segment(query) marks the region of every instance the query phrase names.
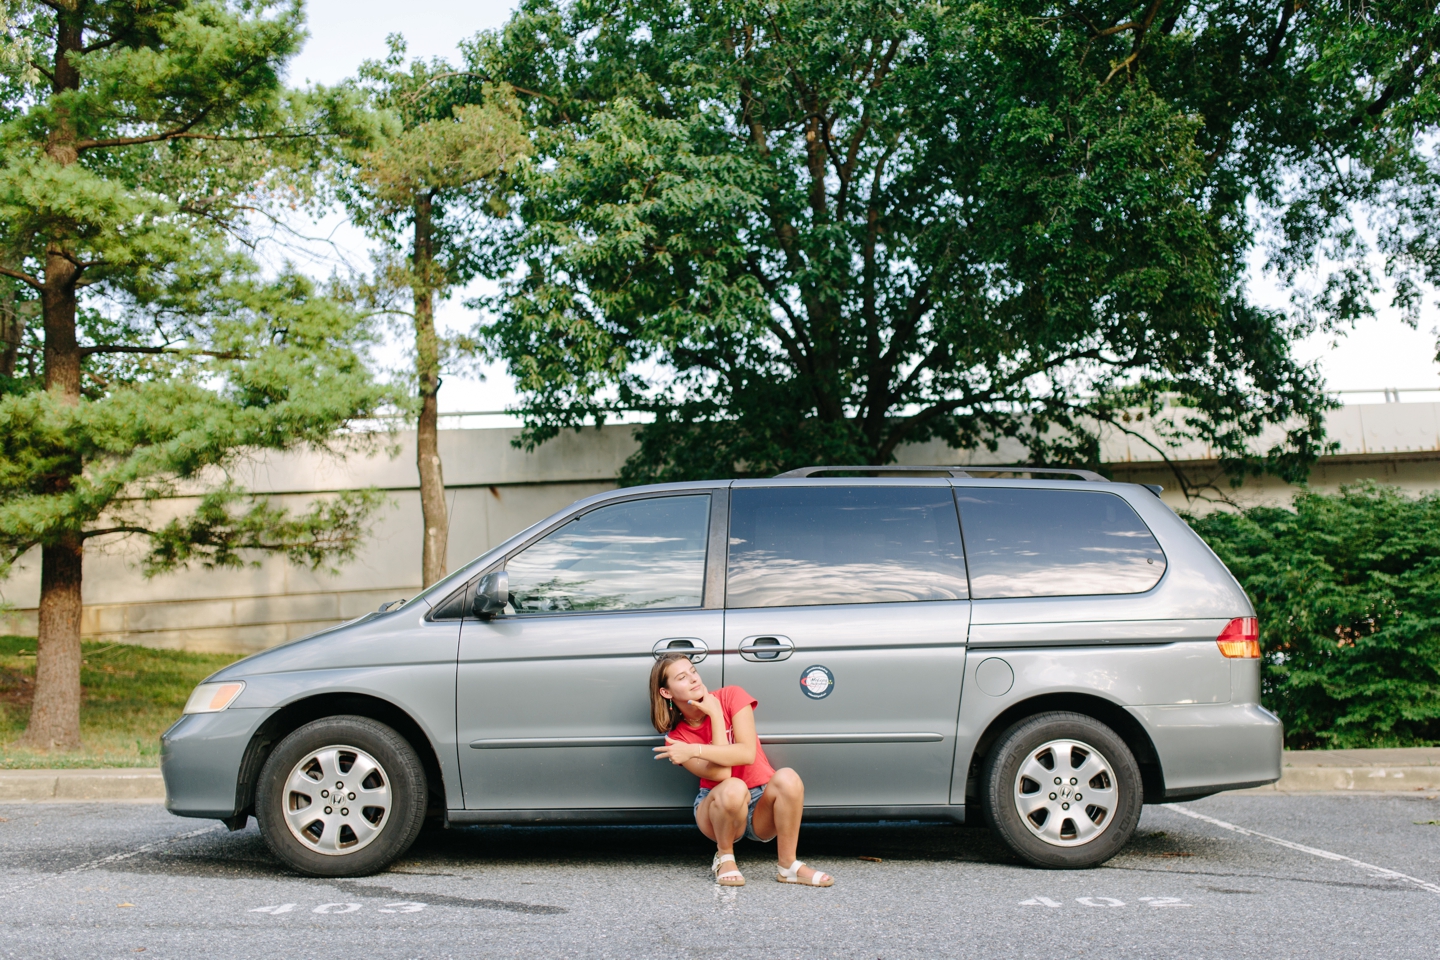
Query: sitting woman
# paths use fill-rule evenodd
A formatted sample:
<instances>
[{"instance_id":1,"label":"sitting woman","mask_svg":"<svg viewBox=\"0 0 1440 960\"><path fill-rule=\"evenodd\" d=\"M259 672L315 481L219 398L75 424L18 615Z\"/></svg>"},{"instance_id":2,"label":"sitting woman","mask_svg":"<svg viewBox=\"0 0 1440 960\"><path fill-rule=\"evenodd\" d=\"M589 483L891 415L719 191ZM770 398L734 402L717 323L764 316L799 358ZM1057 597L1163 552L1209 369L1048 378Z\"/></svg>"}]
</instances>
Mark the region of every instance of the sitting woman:
<instances>
[{"instance_id":1,"label":"sitting woman","mask_svg":"<svg viewBox=\"0 0 1440 960\"><path fill-rule=\"evenodd\" d=\"M709 693L689 658L681 654L667 654L653 666L649 685L653 724L666 738L664 746L655 748L656 759L667 759L700 777L700 789L694 804L696 823L703 834L718 845L712 868L722 886L743 886L745 881L735 862L733 846L743 836L763 843L778 837L778 882L831 887L834 879L795 858L804 801L804 785L793 769L773 770L757 738L753 711L758 702L741 688L732 685Z\"/></svg>"}]
</instances>

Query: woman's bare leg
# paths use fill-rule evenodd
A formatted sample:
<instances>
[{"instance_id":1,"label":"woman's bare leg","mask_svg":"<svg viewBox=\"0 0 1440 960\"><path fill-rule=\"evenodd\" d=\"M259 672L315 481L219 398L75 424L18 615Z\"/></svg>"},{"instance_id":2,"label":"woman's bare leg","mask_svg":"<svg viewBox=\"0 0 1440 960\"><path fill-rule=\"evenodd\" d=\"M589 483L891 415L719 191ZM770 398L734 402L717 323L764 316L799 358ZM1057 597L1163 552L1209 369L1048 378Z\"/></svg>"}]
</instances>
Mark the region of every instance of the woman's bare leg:
<instances>
[{"instance_id":1,"label":"woman's bare leg","mask_svg":"<svg viewBox=\"0 0 1440 960\"><path fill-rule=\"evenodd\" d=\"M798 774L792 768L783 768L775 772L756 806L753 822L755 836L774 837L777 843L777 858L781 868L788 868L797 858L798 836L803 815L804 801L804 785ZM807 865L800 869L799 876L807 880L816 872Z\"/></svg>"},{"instance_id":2,"label":"woman's bare leg","mask_svg":"<svg viewBox=\"0 0 1440 960\"><path fill-rule=\"evenodd\" d=\"M702 802L696 812L697 825L706 837L716 842L719 854L733 854L734 842L745 834L748 810L749 792L743 780L732 777L718 784Z\"/></svg>"}]
</instances>

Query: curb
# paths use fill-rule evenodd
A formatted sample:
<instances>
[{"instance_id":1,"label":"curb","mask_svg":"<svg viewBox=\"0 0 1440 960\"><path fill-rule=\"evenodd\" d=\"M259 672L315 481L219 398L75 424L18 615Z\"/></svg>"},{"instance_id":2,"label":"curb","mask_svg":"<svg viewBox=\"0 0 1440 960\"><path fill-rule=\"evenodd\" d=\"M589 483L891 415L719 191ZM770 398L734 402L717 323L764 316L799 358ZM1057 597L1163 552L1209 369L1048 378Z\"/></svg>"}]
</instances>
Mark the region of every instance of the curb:
<instances>
[{"instance_id":1,"label":"curb","mask_svg":"<svg viewBox=\"0 0 1440 960\"><path fill-rule=\"evenodd\" d=\"M1397 766L1393 767L1311 767L1285 768L1279 781L1271 785L1232 792L1242 794L1281 794L1347 792L1407 792L1440 791L1440 766Z\"/></svg>"},{"instance_id":2,"label":"curb","mask_svg":"<svg viewBox=\"0 0 1440 960\"><path fill-rule=\"evenodd\" d=\"M0 802L85 802L108 801L133 802L163 802L165 798L164 784L159 768L124 768L120 769L29 769L0 771Z\"/></svg>"},{"instance_id":3,"label":"curb","mask_svg":"<svg viewBox=\"0 0 1440 960\"><path fill-rule=\"evenodd\" d=\"M1385 792L1390 793L1440 791L1440 748L1380 748L1376 749L1291 750L1283 751L1281 780L1273 784L1237 793Z\"/></svg>"}]
</instances>

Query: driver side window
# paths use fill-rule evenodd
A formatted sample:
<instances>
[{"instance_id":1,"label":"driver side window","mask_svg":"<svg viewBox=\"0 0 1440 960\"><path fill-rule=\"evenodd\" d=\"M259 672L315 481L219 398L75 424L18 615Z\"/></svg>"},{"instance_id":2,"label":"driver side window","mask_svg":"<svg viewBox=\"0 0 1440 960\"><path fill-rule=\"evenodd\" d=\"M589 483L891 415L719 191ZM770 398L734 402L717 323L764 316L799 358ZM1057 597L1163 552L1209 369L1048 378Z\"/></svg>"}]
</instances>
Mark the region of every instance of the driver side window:
<instances>
[{"instance_id":1,"label":"driver side window","mask_svg":"<svg viewBox=\"0 0 1440 960\"><path fill-rule=\"evenodd\" d=\"M597 508L569 522L510 559L505 568L509 574L510 604L516 614L670 609L702 606L710 497L704 494L635 500Z\"/></svg>"}]
</instances>

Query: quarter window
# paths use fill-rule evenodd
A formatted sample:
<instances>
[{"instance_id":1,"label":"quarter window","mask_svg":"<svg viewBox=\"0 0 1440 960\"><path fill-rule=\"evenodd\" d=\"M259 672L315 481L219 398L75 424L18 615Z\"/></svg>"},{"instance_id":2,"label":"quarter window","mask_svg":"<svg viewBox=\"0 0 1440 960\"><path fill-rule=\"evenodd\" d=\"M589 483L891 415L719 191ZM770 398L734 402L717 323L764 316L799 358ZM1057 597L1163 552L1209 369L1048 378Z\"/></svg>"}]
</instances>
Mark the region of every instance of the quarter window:
<instances>
[{"instance_id":1,"label":"quarter window","mask_svg":"<svg viewBox=\"0 0 1440 960\"><path fill-rule=\"evenodd\" d=\"M1166 569L1166 558L1151 532L1124 498L1106 493L1043 489L992 489L960 487L957 492L974 599L1142 593L1157 584Z\"/></svg>"},{"instance_id":2,"label":"quarter window","mask_svg":"<svg viewBox=\"0 0 1440 960\"><path fill-rule=\"evenodd\" d=\"M726 603L730 607L751 607L965 599L967 590L956 512L950 487L852 486L739 487L732 491Z\"/></svg>"},{"instance_id":3,"label":"quarter window","mask_svg":"<svg viewBox=\"0 0 1440 960\"><path fill-rule=\"evenodd\" d=\"M518 614L581 611L637 610L696 607L702 604L710 496L700 495L635 500L598 508L567 523L509 560L507 567L512 608Z\"/></svg>"}]
</instances>

